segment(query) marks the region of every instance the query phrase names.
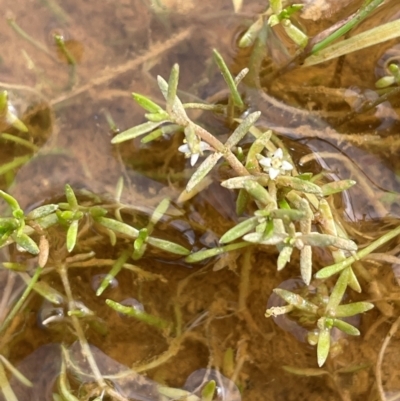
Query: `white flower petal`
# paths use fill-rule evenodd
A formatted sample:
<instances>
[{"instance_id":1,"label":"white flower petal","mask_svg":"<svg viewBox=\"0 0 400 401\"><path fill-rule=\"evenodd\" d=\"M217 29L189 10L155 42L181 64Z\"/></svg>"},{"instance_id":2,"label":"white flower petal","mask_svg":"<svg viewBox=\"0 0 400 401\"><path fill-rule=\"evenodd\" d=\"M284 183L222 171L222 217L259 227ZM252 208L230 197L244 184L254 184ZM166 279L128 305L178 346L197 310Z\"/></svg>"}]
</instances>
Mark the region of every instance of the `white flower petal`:
<instances>
[{"instance_id":1,"label":"white flower petal","mask_svg":"<svg viewBox=\"0 0 400 401\"><path fill-rule=\"evenodd\" d=\"M181 153L186 153L190 152L189 146L186 144L184 144L178 147L178 151L183 152Z\"/></svg>"},{"instance_id":2,"label":"white flower petal","mask_svg":"<svg viewBox=\"0 0 400 401\"><path fill-rule=\"evenodd\" d=\"M200 149L202 152L207 150L211 150L212 149L208 143L201 141L200 144Z\"/></svg>"},{"instance_id":3,"label":"white flower petal","mask_svg":"<svg viewBox=\"0 0 400 401\"><path fill-rule=\"evenodd\" d=\"M265 167L270 167L271 165L271 158L263 157L259 160L259 164L260 164Z\"/></svg>"},{"instance_id":4,"label":"white flower petal","mask_svg":"<svg viewBox=\"0 0 400 401\"><path fill-rule=\"evenodd\" d=\"M284 160L282 163L281 168L283 170L289 171L293 169L293 167L289 162Z\"/></svg>"},{"instance_id":5,"label":"white flower petal","mask_svg":"<svg viewBox=\"0 0 400 401\"><path fill-rule=\"evenodd\" d=\"M281 148L278 148L275 152L273 156L273 158L280 159L282 159L283 155L283 152Z\"/></svg>"},{"instance_id":6,"label":"white flower petal","mask_svg":"<svg viewBox=\"0 0 400 401\"><path fill-rule=\"evenodd\" d=\"M279 175L280 171L279 169L276 169L272 167L270 168L268 173L271 179L273 180Z\"/></svg>"},{"instance_id":7,"label":"white flower petal","mask_svg":"<svg viewBox=\"0 0 400 401\"><path fill-rule=\"evenodd\" d=\"M199 153L193 153L190 158L190 163L192 167L195 165L199 158Z\"/></svg>"}]
</instances>

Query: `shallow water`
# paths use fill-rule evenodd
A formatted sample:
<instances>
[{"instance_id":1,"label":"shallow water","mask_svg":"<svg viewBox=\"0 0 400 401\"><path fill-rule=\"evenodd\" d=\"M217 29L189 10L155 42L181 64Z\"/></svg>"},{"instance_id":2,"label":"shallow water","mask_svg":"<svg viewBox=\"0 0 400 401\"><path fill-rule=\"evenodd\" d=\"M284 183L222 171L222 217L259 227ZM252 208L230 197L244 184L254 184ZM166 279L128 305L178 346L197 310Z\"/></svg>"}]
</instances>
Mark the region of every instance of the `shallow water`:
<instances>
[{"instance_id":1,"label":"shallow water","mask_svg":"<svg viewBox=\"0 0 400 401\"><path fill-rule=\"evenodd\" d=\"M78 190L89 190L109 200L121 174L127 183L121 201L130 207L124 216L143 226L152 210L166 195L175 202L192 172L187 161L175 151L182 141L164 139L146 146L135 140L116 147L111 145L112 131L106 117L111 117L120 131L143 122L142 112L129 96L132 91L148 95L157 102L162 99L154 79L158 73L166 78L174 62L180 64L182 98L191 102L189 93L205 100L226 87L211 59L212 49L218 48L235 74L248 63L248 55L235 45L239 34L266 2L246 0L241 14L233 14L231 1L165 1L167 9L160 13L150 2L135 0L93 2L37 0L31 2L2 0L2 10L33 38L46 46L46 53L16 33L7 23L0 24L0 39L3 43L0 61L0 89L7 89L18 112L31 130L27 138L40 148L28 163L0 177L0 188L11 192L27 210L61 196L66 182ZM392 261L364 262L370 278L362 282L363 294L350 294L351 300L378 299L377 308L361 317L361 338L341 338L342 349L316 377L313 369L300 376L283 370L282 366L317 369L315 350L263 316L272 289L298 274L296 256L283 272L276 272L276 252L262 248L193 266L161 253L151 253L134 264L158 276L152 281L125 269L117 277L118 284L97 298L92 282L98 275L108 273L110 266L77 264L68 274L74 296L99 317L85 326L89 344L118 365L132 367L140 374L147 374L148 380L181 389L191 374L210 367L237 383L243 401L338 400L378 400L375 368L382 343L398 313L400 289L392 271L397 265ZM332 178L353 178L360 184L337 202L344 222L361 245L382 231L399 223L399 101L397 97L366 114L356 115L354 119L339 125L340 118L357 108L362 100L375 96L374 85L382 58L400 44L397 39L343 58L340 69L335 62L305 69L295 68L271 80L268 71L259 78L267 94L255 89L248 83L242 87L250 110L262 110L262 125L275 129L293 151L296 162L312 151L324 156L304 164L304 170L329 169ZM76 338L68 318L41 324L42 299L33 297L24 313L17 318L12 332L0 343L0 352L18 366L29 366L29 371L46 371L34 379L37 399L50 399L50 389L60 363L56 356L60 343L73 344ZM217 245L218 237L236 222L234 196L217 184L227 172L215 172L213 185L186 205L174 204L156 232L194 250ZM117 314L104 304L107 298L120 302L134 298L143 305L144 310L170 322L176 320L176 309L180 310L184 335L178 343L174 335ZM383 387L391 401L400 392L398 348L399 334L395 332L380 365ZM342 1L342 9L322 0L323 17L314 22L310 7L301 22L313 35L354 11L363 1ZM80 252L95 251L97 260L115 260L120 252L103 239L95 241L96 231L86 236ZM356 28L356 32L399 17L400 5L389 0L377 13ZM75 75L50 40L52 32L62 33L78 62ZM0 141L0 166L28 153L22 148ZM202 124L223 138L230 132L222 118L199 115ZM243 305L242 295L243 264L251 262L249 293ZM54 271L44 279L62 293L63 286ZM272 42L272 65L282 63L282 56ZM15 258L15 250L1 250L0 262ZM232 349L236 360L229 368L223 358ZM319 267L328 264L322 251L314 263ZM151 362L170 351L170 357L158 365ZM19 401L31 400L31 393L18 392ZM229 268L212 271L217 262ZM397 239L383 252L397 247ZM15 292L22 284L16 280L13 286ZM63 233L53 231L54 240ZM1 281L13 280L5 274ZM23 261L34 265L35 260Z\"/></svg>"}]
</instances>

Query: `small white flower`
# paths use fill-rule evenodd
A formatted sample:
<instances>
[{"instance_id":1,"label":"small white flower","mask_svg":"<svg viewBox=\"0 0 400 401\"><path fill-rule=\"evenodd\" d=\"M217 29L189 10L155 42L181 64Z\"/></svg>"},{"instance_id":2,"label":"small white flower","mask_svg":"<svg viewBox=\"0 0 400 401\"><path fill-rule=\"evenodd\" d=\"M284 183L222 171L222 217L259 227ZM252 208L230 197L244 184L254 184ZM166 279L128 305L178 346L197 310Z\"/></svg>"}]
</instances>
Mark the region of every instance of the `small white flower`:
<instances>
[{"instance_id":1,"label":"small white flower","mask_svg":"<svg viewBox=\"0 0 400 401\"><path fill-rule=\"evenodd\" d=\"M270 178L273 180L281 174L285 174L287 172L292 170L293 166L287 161L283 159L283 152L281 148L278 148L271 156L267 157L259 157L259 163L262 167L265 172L269 174Z\"/></svg>"},{"instance_id":2,"label":"small white flower","mask_svg":"<svg viewBox=\"0 0 400 401\"><path fill-rule=\"evenodd\" d=\"M195 165L199 158L200 154L202 155L204 151L208 150L212 150L212 149L206 142L200 141L199 144L199 152L197 153L193 153L187 143L183 144L184 145L179 146L178 150L183 153L184 153L186 157L190 157L190 163L192 167Z\"/></svg>"}]
</instances>

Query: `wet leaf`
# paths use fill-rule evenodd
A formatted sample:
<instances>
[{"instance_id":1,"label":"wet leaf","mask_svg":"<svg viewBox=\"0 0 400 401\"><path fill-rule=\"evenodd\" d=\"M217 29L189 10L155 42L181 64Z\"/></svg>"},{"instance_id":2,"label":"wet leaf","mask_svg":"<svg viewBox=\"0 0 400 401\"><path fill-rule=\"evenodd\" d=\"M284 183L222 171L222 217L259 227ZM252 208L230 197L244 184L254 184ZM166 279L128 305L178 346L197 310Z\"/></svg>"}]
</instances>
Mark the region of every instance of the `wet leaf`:
<instances>
[{"instance_id":1,"label":"wet leaf","mask_svg":"<svg viewBox=\"0 0 400 401\"><path fill-rule=\"evenodd\" d=\"M147 243L155 247L174 254L185 256L190 254L190 250L182 246L172 242L152 237L147 238Z\"/></svg>"},{"instance_id":2,"label":"wet leaf","mask_svg":"<svg viewBox=\"0 0 400 401\"><path fill-rule=\"evenodd\" d=\"M359 336L360 335L360 331L357 328L350 324L341 320L337 319L333 319L333 326L338 328L340 330L349 335L355 336Z\"/></svg>"},{"instance_id":3,"label":"wet leaf","mask_svg":"<svg viewBox=\"0 0 400 401\"><path fill-rule=\"evenodd\" d=\"M132 93L133 98L140 106L146 110L151 113L161 113L165 111L162 108L147 97L137 93Z\"/></svg>"},{"instance_id":4,"label":"wet leaf","mask_svg":"<svg viewBox=\"0 0 400 401\"><path fill-rule=\"evenodd\" d=\"M103 217L96 217L95 220L97 222L103 226L111 230L116 232L121 233L130 237L137 238L139 231L136 229L132 227L127 224L109 218Z\"/></svg>"},{"instance_id":5,"label":"wet leaf","mask_svg":"<svg viewBox=\"0 0 400 401\"><path fill-rule=\"evenodd\" d=\"M260 117L261 113L262 112L257 111L250 114L244 119L230 136L224 145L228 148L230 148L237 145L243 138L258 119Z\"/></svg>"},{"instance_id":6,"label":"wet leaf","mask_svg":"<svg viewBox=\"0 0 400 401\"><path fill-rule=\"evenodd\" d=\"M1 190L0 191L0 197L4 199L6 201L13 211L19 211L21 210L19 205L16 199L10 195L5 192Z\"/></svg>"},{"instance_id":7,"label":"wet leaf","mask_svg":"<svg viewBox=\"0 0 400 401\"><path fill-rule=\"evenodd\" d=\"M246 191L256 200L262 203L266 207L275 205L275 201L274 200L266 189L256 181L245 181L243 186Z\"/></svg>"},{"instance_id":8,"label":"wet leaf","mask_svg":"<svg viewBox=\"0 0 400 401\"><path fill-rule=\"evenodd\" d=\"M276 245L284 242L288 237L288 235L283 234L279 234L267 235L264 233L259 233L258 232L254 233L246 234L243 238L244 240L249 242L251 243L255 243L265 245Z\"/></svg>"},{"instance_id":9,"label":"wet leaf","mask_svg":"<svg viewBox=\"0 0 400 401\"><path fill-rule=\"evenodd\" d=\"M384 24L382 24L359 34L355 35L348 39L343 40L328 47L305 59L304 63L301 65L304 67L318 64L356 51L385 41L399 37L400 27L400 20L395 20Z\"/></svg>"},{"instance_id":10,"label":"wet leaf","mask_svg":"<svg viewBox=\"0 0 400 401\"><path fill-rule=\"evenodd\" d=\"M130 140L147 133L152 131L159 126L164 123L164 121L154 122L150 121L131 128L115 136L111 141L112 144L115 144Z\"/></svg>"},{"instance_id":11,"label":"wet leaf","mask_svg":"<svg viewBox=\"0 0 400 401\"><path fill-rule=\"evenodd\" d=\"M107 298L106 303L107 305L118 312L123 314L134 318L147 324L158 328L163 330L171 327L171 323L157 316L149 314L143 311L138 310L131 306L126 306L118 303Z\"/></svg>"},{"instance_id":12,"label":"wet leaf","mask_svg":"<svg viewBox=\"0 0 400 401\"><path fill-rule=\"evenodd\" d=\"M293 247L291 246L284 246L281 250L278 257L277 264L277 270L279 271L283 269L290 260L293 251Z\"/></svg>"},{"instance_id":13,"label":"wet leaf","mask_svg":"<svg viewBox=\"0 0 400 401\"><path fill-rule=\"evenodd\" d=\"M191 177L186 187L186 191L189 192L204 179L207 175L217 163L218 161L222 156L222 154L216 152L207 157L201 164L195 172Z\"/></svg>"},{"instance_id":14,"label":"wet leaf","mask_svg":"<svg viewBox=\"0 0 400 401\"><path fill-rule=\"evenodd\" d=\"M235 226L229 230L221 237L219 242L222 244L231 242L239 238L256 228L256 226L260 224L260 218L258 217L252 217L250 218L245 220Z\"/></svg>"},{"instance_id":15,"label":"wet leaf","mask_svg":"<svg viewBox=\"0 0 400 401\"><path fill-rule=\"evenodd\" d=\"M347 288L348 282L349 280L350 268L345 268L341 273L337 281L336 282L331 294L327 305L326 310L329 315L335 316L335 312L340 303Z\"/></svg>"},{"instance_id":16,"label":"wet leaf","mask_svg":"<svg viewBox=\"0 0 400 401\"><path fill-rule=\"evenodd\" d=\"M321 367L323 366L329 354L330 346L330 330L324 327L325 328L320 329L319 336L318 335L317 354L317 358L318 366Z\"/></svg>"},{"instance_id":17,"label":"wet leaf","mask_svg":"<svg viewBox=\"0 0 400 401\"><path fill-rule=\"evenodd\" d=\"M47 204L49 205L44 205L34 209L26 215L26 218L29 219L36 220L36 219L44 217L58 210L59 206L56 204Z\"/></svg>"},{"instance_id":18,"label":"wet leaf","mask_svg":"<svg viewBox=\"0 0 400 401\"><path fill-rule=\"evenodd\" d=\"M213 53L214 59L219 68L230 91L233 102L236 107L243 108L244 104L238 91L233 77L219 52L214 48Z\"/></svg>"},{"instance_id":19,"label":"wet leaf","mask_svg":"<svg viewBox=\"0 0 400 401\"><path fill-rule=\"evenodd\" d=\"M214 399L214 395L216 388L216 383L214 380L210 380L203 388L201 394L201 401L211 401Z\"/></svg>"},{"instance_id":20,"label":"wet leaf","mask_svg":"<svg viewBox=\"0 0 400 401\"><path fill-rule=\"evenodd\" d=\"M347 190L356 184L356 181L348 179L346 180L337 181L326 184L325 184L320 187L322 191L324 196L326 196L337 193Z\"/></svg>"},{"instance_id":21,"label":"wet leaf","mask_svg":"<svg viewBox=\"0 0 400 401\"><path fill-rule=\"evenodd\" d=\"M301 239L305 244L313 246L323 247L332 246L336 247L340 249L351 251L357 251L357 245L353 241L335 236L326 234L310 233L311 234L299 235L297 238Z\"/></svg>"},{"instance_id":22,"label":"wet leaf","mask_svg":"<svg viewBox=\"0 0 400 401\"><path fill-rule=\"evenodd\" d=\"M375 306L371 303L367 302L355 302L349 304L343 305L339 305L336 309L334 316L340 318L353 316L370 310Z\"/></svg>"},{"instance_id":23,"label":"wet leaf","mask_svg":"<svg viewBox=\"0 0 400 401\"><path fill-rule=\"evenodd\" d=\"M176 123L182 126L186 126L189 122L190 121L187 116L186 112L182 103L179 98L175 96L172 109L173 115L174 118ZM166 101L168 101L168 96L169 86L167 82L161 76L157 76L157 82L160 89Z\"/></svg>"},{"instance_id":24,"label":"wet leaf","mask_svg":"<svg viewBox=\"0 0 400 401\"><path fill-rule=\"evenodd\" d=\"M290 291L279 288L277 288L272 291L279 296L289 304L300 310L316 315L318 312L318 307L305 299L298 294L296 294Z\"/></svg>"},{"instance_id":25,"label":"wet leaf","mask_svg":"<svg viewBox=\"0 0 400 401\"><path fill-rule=\"evenodd\" d=\"M37 244L26 234L22 233L18 235L12 235L12 237L17 244L22 248L33 255L38 255L39 253L39 248Z\"/></svg>"},{"instance_id":26,"label":"wet leaf","mask_svg":"<svg viewBox=\"0 0 400 401\"><path fill-rule=\"evenodd\" d=\"M77 199L74 192L72 188L69 184L66 184L65 187L65 192L67 200L68 203L71 209L75 209L79 206L78 205Z\"/></svg>"},{"instance_id":27,"label":"wet leaf","mask_svg":"<svg viewBox=\"0 0 400 401\"><path fill-rule=\"evenodd\" d=\"M66 243L67 248L68 252L72 252L76 244L77 235L78 231L79 220L73 220L70 225L67 232Z\"/></svg>"},{"instance_id":28,"label":"wet leaf","mask_svg":"<svg viewBox=\"0 0 400 401\"><path fill-rule=\"evenodd\" d=\"M163 111L159 113L146 113L145 116L146 119L151 122L168 122L171 120L169 114L164 111Z\"/></svg>"},{"instance_id":29,"label":"wet leaf","mask_svg":"<svg viewBox=\"0 0 400 401\"><path fill-rule=\"evenodd\" d=\"M241 243L237 243L214 248L210 249L203 250L193 253L187 257L185 259L186 262L191 263L195 263L211 257L216 256L223 253L249 246L250 245L246 242L239 242Z\"/></svg>"},{"instance_id":30,"label":"wet leaf","mask_svg":"<svg viewBox=\"0 0 400 401\"><path fill-rule=\"evenodd\" d=\"M262 17L259 17L248 29L243 35L240 40L238 45L240 48L244 48L252 46L259 34L259 33L263 26L264 22Z\"/></svg>"},{"instance_id":31,"label":"wet leaf","mask_svg":"<svg viewBox=\"0 0 400 401\"><path fill-rule=\"evenodd\" d=\"M306 368L302 368L289 366L285 365L286 366L282 366L282 369L290 373L300 376L310 377L317 376L326 375L330 373L322 369Z\"/></svg>"},{"instance_id":32,"label":"wet leaf","mask_svg":"<svg viewBox=\"0 0 400 401\"><path fill-rule=\"evenodd\" d=\"M300 255L300 266L301 276L305 284L308 285L310 284L312 275L312 250L311 246L305 245L302 250L301 248Z\"/></svg>"},{"instance_id":33,"label":"wet leaf","mask_svg":"<svg viewBox=\"0 0 400 401\"><path fill-rule=\"evenodd\" d=\"M168 83L168 88L166 102L167 100L166 109L169 114L173 111L173 108L177 94L177 90L179 78L179 66L178 64L174 64L171 71Z\"/></svg>"},{"instance_id":34,"label":"wet leaf","mask_svg":"<svg viewBox=\"0 0 400 401\"><path fill-rule=\"evenodd\" d=\"M322 196L323 194L321 188L317 185L311 182L295 177L279 175L276 179L277 186L285 187L289 187L304 193L309 193L318 195Z\"/></svg>"}]
</instances>

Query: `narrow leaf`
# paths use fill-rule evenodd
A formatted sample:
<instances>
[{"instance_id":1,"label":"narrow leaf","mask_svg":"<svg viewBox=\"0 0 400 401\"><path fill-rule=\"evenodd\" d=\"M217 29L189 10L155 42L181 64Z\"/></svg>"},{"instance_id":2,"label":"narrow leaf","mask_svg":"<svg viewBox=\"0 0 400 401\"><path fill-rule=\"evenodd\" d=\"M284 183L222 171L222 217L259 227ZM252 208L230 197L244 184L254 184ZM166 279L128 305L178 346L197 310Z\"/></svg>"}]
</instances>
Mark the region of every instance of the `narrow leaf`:
<instances>
[{"instance_id":1,"label":"narrow leaf","mask_svg":"<svg viewBox=\"0 0 400 401\"><path fill-rule=\"evenodd\" d=\"M225 144L226 147L230 148L237 145L243 138L258 119L260 117L261 113L262 112L257 111L250 114L243 120L231 135L228 139Z\"/></svg>"},{"instance_id":2,"label":"narrow leaf","mask_svg":"<svg viewBox=\"0 0 400 401\"><path fill-rule=\"evenodd\" d=\"M349 335L355 336L359 336L360 335L360 331L357 328L350 324L342 320L337 319L333 319L333 326L338 328L340 330Z\"/></svg>"},{"instance_id":3,"label":"narrow leaf","mask_svg":"<svg viewBox=\"0 0 400 401\"><path fill-rule=\"evenodd\" d=\"M124 223L109 218L103 217L96 217L95 220L97 222L103 226L113 231L135 238L138 236L139 232L138 230Z\"/></svg>"},{"instance_id":4,"label":"narrow leaf","mask_svg":"<svg viewBox=\"0 0 400 401\"><path fill-rule=\"evenodd\" d=\"M233 102L235 106L240 108L244 106L243 100L242 100L240 95L235 84L235 81L223 59L219 52L215 48L213 51L214 59L218 66L230 91Z\"/></svg>"},{"instance_id":5,"label":"narrow leaf","mask_svg":"<svg viewBox=\"0 0 400 401\"><path fill-rule=\"evenodd\" d=\"M78 229L79 220L73 220L70 225L68 229L67 234L66 243L68 252L72 252L76 244Z\"/></svg>"},{"instance_id":6,"label":"narrow leaf","mask_svg":"<svg viewBox=\"0 0 400 401\"><path fill-rule=\"evenodd\" d=\"M328 356L330 348L330 330L326 328L324 328L320 330L318 338L317 352L317 356L318 366L321 367L323 366Z\"/></svg>"},{"instance_id":7,"label":"narrow leaf","mask_svg":"<svg viewBox=\"0 0 400 401\"><path fill-rule=\"evenodd\" d=\"M249 246L250 245L246 242L241 242L239 243L231 244L220 247L209 249L203 250L193 253L187 257L185 259L186 262L191 263L195 263L211 257L216 256L223 253L238 249Z\"/></svg>"},{"instance_id":8,"label":"narrow leaf","mask_svg":"<svg viewBox=\"0 0 400 401\"><path fill-rule=\"evenodd\" d=\"M28 252L34 255L38 255L40 251L38 246L37 245L27 234L23 233L22 233L18 235L12 235L12 237L17 244L22 248Z\"/></svg>"},{"instance_id":9,"label":"narrow leaf","mask_svg":"<svg viewBox=\"0 0 400 401\"><path fill-rule=\"evenodd\" d=\"M164 121L154 122L150 121L131 128L115 136L111 141L112 144L115 144L130 140L147 133L152 131L159 126L164 123Z\"/></svg>"},{"instance_id":10,"label":"narrow leaf","mask_svg":"<svg viewBox=\"0 0 400 401\"><path fill-rule=\"evenodd\" d=\"M152 237L147 238L147 243L157 248L161 249L170 253L172 253L185 256L190 254L190 250L182 246L172 242Z\"/></svg>"},{"instance_id":11,"label":"narrow leaf","mask_svg":"<svg viewBox=\"0 0 400 401\"><path fill-rule=\"evenodd\" d=\"M217 163L218 161L222 156L222 154L216 152L207 157L201 164L195 172L191 177L186 187L186 191L189 192L204 179L207 175Z\"/></svg>"},{"instance_id":12,"label":"narrow leaf","mask_svg":"<svg viewBox=\"0 0 400 401\"><path fill-rule=\"evenodd\" d=\"M151 113L160 113L164 111L161 107L152 101L147 97L137 93L132 93L133 98L140 106L146 110Z\"/></svg>"},{"instance_id":13,"label":"narrow leaf","mask_svg":"<svg viewBox=\"0 0 400 401\"><path fill-rule=\"evenodd\" d=\"M235 226L229 230L221 237L219 242L222 244L231 242L239 238L256 228L256 226L260 224L260 218L258 217L252 217L250 218L245 220Z\"/></svg>"},{"instance_id":14,"label":"narrow leaf","mask_svg":"<svg viewBox=\"0 0 400 401\"><path fill-rule=\"evenodd\" d=\"M333 316L340 318L344 317L348 317L368 311L374 307L375 306L371 303L367 302L356 302L344 305L340 305L336 308L335 315Z\"/></svg>"}]
</instances>

